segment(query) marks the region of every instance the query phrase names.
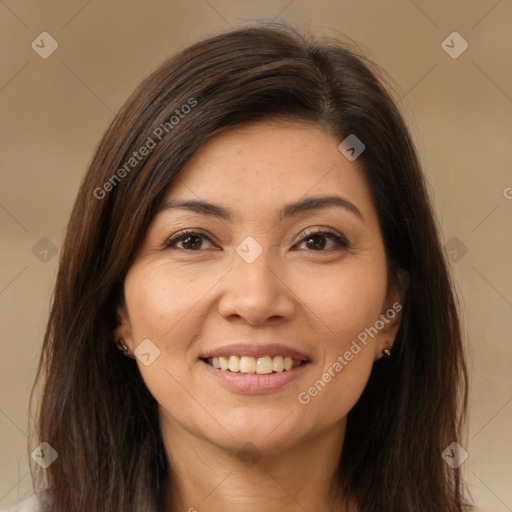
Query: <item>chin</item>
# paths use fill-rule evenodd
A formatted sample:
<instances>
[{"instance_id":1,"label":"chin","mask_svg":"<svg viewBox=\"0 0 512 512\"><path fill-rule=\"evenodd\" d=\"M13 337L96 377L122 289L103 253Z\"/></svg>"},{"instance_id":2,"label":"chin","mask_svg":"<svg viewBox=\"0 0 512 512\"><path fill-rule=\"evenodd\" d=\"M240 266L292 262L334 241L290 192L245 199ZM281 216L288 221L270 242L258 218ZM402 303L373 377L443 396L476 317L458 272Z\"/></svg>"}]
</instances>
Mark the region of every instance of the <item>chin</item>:
<instances>
[{"instance_id":1,"label":"chin","mask_svg":"<svg viewBox=\"0 0 512 512\"><path fill-rule=\"evenodd\" d=\"M281 408L276 414L264 415L259 411L255 411L254 414L244 415L243 419L230 418L228 432L221 430L221 436L211 441L222 448L239 454L240 451L254 450L262 454L269 454L281 452L300 442L306 435L303 423L299 421L292 425L286 419L288 413L282 414L287 409ZM292 418L291 414L288 419Z\"/></svg>"}]
</instances>

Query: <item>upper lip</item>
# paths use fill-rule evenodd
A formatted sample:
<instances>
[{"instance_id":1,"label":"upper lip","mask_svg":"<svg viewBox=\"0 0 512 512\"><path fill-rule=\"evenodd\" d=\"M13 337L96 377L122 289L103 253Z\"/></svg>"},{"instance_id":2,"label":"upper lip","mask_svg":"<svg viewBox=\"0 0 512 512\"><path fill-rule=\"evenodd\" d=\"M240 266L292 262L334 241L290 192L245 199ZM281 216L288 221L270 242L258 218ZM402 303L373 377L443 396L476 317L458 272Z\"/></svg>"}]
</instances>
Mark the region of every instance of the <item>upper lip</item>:
<instances>
[{"instance_id":1,"label":"upper lip","mask_svg":"<svg viewBox=\"0 0 512 512\"><path fill-rule=\"evenodd\" d=\"M303 353L294 348L280 344L269 344L241 343L239 342L206 351L200 355L200 359L205 359L223 356L227 357L232 355L243 356L249 356L257 358L267 356L273 357L275 356L290 357L295 360L302 361L309 361L309 357Z\"/></svg>"}]
</instances>

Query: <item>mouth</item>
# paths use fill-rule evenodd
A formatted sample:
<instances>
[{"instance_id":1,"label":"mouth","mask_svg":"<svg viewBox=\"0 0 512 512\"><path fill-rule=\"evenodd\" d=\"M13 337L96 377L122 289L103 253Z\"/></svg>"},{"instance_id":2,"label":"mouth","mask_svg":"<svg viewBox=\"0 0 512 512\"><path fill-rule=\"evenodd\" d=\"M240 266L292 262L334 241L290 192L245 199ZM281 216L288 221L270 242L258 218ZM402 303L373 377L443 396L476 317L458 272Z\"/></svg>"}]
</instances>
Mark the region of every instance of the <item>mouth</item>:
<instances>
[{"instance_id":1,"label":"mouth","mask_svg":"<svg viewBox=\"0 0 512 512\"><path fill-rule=\"evenodd\" d=\"M258 357L233 355L231 356L217 356L209 358L200 358L201 364L206 371L213 377L215 381L231 391L247 395L258 395L272 393L286 389L289 384L298 379L306 372L311 363L309 360L302 360L294 359L289 356L264 356Z\"/></svg>"},{"instance_id":2,"label":"mouth","mask_svg":"<svg viewBox=\"0 0 512 512\"><path fill-rule=\"evenodd\" d=\"M306 365L309 361L306 359L298 359L288 356L284 357L280 355L273 356L267 355L259 357L231 355L229 356L221 356L217 357L199 358L203 361L214 368L223 372L251 375L267 375L288 372L300 366Z\"/></svg>"},{"instance_id":3,"label":"mouth","mask_svg":"<svg viewBox=\"0 0 512 512\"><path fill-rule=\"evenodd\" d=\"M258 395L264 393L270 393L286 389L288 385L300 378L305 373L312 362L309 356L289 344L259 344L255 342L240 341L240 342L209 350L200 354L199 360L202 366L213 379L224 387L237 393Z\"/></svg>"}]
</instances>

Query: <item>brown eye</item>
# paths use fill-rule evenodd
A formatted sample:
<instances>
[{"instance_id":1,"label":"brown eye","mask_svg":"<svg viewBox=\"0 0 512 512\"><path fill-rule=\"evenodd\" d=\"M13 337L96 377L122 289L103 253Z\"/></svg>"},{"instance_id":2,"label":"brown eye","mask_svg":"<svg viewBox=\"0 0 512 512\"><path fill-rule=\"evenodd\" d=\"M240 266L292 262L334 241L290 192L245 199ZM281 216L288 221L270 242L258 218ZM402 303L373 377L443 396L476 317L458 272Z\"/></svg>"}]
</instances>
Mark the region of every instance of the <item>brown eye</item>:
<instances>
[{"instance_id":1,"label":"brown eye","mask_svg":"<svg viewBox=\"0 0 512 512\"><path fill-rule=\"evenodd\" d=\"M192 232L183 232L175 236L166 242L165 248L177 247L176 248L189 251L197 251L201 250L204 241L209 239L203 234L190 231ZM178 244L182 244L181 248Z\"/></svg>"},{"instance_id":2,"label":"brown eye","mask_svg":"<svg viewBox=\"0 0 512 512\"><path fill-rule=\"evenodd\" d=\"M348 248L348 243L341 236L331 231L316 231L305 234L304 238L301 240L300 244L306 244L307 249L318 252L326 251L337 248ZM328 245L330 240L332 245L328 246Z\"/></svg>"},{"instance_id":3,"label":"brown eye","mask_svg":"<svg viewBox=\"0 0 512 512\"><path fill-rule=\"evenodd\" d=\"M325 237L321 235L309 235L306 240L306 244L309 249L323 249L326 245L326 237Z\"/></svg>"}]
</instances>

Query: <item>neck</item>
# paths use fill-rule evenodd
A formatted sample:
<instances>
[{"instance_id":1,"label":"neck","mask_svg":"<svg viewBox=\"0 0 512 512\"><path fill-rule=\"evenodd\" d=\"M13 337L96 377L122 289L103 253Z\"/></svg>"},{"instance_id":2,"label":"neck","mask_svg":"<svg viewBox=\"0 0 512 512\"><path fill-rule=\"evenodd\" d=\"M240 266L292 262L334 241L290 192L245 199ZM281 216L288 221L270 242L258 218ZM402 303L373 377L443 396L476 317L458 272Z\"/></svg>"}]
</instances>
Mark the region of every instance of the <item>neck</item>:
<instances>
[{"instance_id":1,"label":"neck","mask_svg":"<svg viewBox=\"0 0 512 512\"><path fill-rule=\"evenodd\" d=\"M161 425L164 443L170 466L170 476L167 486L165 511L170 512L196 511L221 512L232 509L241 512L274 512L286 510L305 510L347 512L347 508L336 484L336 469L339 462L345 431L345 420L312 438L279 451L250 453L251 447L244 457L239 450L231 451L190 433L161 411Z\"/></svg>"}]
</instances>

